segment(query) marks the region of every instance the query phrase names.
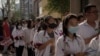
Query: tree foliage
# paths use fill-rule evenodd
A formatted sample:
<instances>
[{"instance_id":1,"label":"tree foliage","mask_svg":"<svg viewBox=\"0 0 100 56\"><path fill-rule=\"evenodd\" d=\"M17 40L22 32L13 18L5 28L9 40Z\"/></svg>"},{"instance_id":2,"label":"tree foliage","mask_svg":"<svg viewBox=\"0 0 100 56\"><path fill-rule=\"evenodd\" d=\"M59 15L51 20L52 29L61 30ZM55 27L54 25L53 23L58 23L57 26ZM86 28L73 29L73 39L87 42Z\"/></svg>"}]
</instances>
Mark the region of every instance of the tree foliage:
<instances>
[{"instance_id":1,"label":"tree foliage","mask_svg":"<svg viewBox=\"0 0 100 56\"><path fill-rule=\"evenodd\" d=\"M47 0L48 3L47 4L45 7L45 9L49 11L50 13L53 12L57 12L61 14L62 15L68 11L69 11L70 5L70 0Z\"/></svg>"}]
</instances>

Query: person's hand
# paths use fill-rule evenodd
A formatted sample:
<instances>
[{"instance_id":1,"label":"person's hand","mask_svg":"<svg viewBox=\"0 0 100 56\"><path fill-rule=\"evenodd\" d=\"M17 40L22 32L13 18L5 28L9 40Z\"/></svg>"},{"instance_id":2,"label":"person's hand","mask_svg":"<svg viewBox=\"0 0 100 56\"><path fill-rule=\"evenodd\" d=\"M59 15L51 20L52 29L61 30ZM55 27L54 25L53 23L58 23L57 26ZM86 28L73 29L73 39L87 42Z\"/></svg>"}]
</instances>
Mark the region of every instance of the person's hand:
<instances>
[{"instance_id":1,"label":"person's hand","mask_svg":"<svg viewBox=\"0 0 100 56\"><path fill-rule=\"evenodd\" d=\"M85 56L85 53L81 52L76 54L74 55L76 56Z\"/></svg>"},{"instance_id":2,"label":"person's hand","mask_svg":"<svg viewBox=\"0 0 100 56\"><path fill-rule=\"evenodd\" d=\"M49 40L48 43L48 44L53 45L54 45L55 39L53 38Z\"/></svg>"}]
</instances>

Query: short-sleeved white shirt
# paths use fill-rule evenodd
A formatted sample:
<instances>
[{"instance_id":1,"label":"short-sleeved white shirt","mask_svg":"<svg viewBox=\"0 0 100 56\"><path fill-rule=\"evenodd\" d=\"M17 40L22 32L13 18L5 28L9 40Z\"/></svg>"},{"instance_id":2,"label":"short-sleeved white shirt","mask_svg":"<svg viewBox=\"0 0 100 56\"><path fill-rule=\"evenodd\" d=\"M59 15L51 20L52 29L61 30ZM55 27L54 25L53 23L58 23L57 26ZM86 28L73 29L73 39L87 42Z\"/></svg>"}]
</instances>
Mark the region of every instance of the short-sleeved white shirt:
<instances>
[{"instance_id":1,"label":"short-sleeved white shirt","mask_svg":"<svg viewBox=\"0 0 100 56\"><path fill-rule=\"evenodd\" d=\"M37 43L45 44L44 43L51 39L46 31L43 30L39 32L35 35L34 40L35 45ZM36 49L36 53L35 51L36 55L37 56L43 56L41 55L46 56L50 56L50 46L49 44L46 48L40 51ZM58 38L58 34L57 36L55 32L54 35L56 40Z\"/></svg>"},{"instance_id":2,"label":"short-sleeved white shirt","mask_svg":"<svg viewBox=\"0 0 100 56\"><path fill-rule=\"evenodd\" d=\"M23 36L23 30L19 30L17 29L13 31L12 34L13 38L17 37L18 36ZM24 46L25 44L24 40L15 40L14 38L14 45L15 47Z\"/></svg>"},{"instance_id":3,"label":"short-sleeved white shirt","mask_svg":"<svg viewBox=\"0 0 100 56\"><path fill-rule=\"evenodd\" d=\"M85 21L79 25L79 31L78 29L77 34L81 36L81 37L85 39L94 35L98 33L98 29L97 31L98 27L99 29L98 24L99 24L96 20L96 27L94 28L90 26L87 22L88 21Z\"/></svg>"},{"instance_id":4,"label":"short-sleeved white shirt","mask_svg":"<svg viewBox=\"0 0 100 56\"><path fill-rule=\"evenodd\" d=\"M87 50L88 54L88 56L100 56L100 34L97 39L97 37L96 37L92 39Z\"/></svg>"},{"instance_id":5,"label":"short-sleeved white shirt","mask_svg":"<svg viewBox=\"0 0 100 56\"><path fill-rule=\"evenodd\" d=\"M80 37L77 37L73 40L68 37L65 38L65 42L64 39L64 37L62 36L57 40L56 47L55 56L64 56L66 54L75 54L80 52L84 52L85 50L85 44L84 40Z\"/></svg>"}]
</instances>

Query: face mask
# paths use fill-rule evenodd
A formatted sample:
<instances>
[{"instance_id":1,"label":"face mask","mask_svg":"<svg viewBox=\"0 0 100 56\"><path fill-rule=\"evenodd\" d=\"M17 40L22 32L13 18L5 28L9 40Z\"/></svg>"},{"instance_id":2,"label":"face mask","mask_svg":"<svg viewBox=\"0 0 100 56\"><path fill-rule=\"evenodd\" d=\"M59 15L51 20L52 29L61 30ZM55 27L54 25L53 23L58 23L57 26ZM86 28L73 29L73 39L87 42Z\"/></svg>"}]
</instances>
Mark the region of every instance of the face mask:
<instances>
[{"instance_id":1,"label":"face mask","mask_svg":"<svg viewBox=\"0 0 100 56\"><path fill-rule=\"evenodd\" d=\"M27 24L23 24L23 27L27 27Z\"/></svg>"},{"instance_id":2,"label":"face mask","mask_svg":"<svg viewBox=\"0 0 100 56\"><path fill-rule=\"evenodd\" d=\"M49 28L52 28L53 29L57 27L57 24L53 23L51 23L50 25L49 23Z\"/></svg>"},{"instance_id":3,"label":"face mask","mask_svg":"<svg viewBox=\"0 0 100 56\"><path fill-rule=\"evenodd\" d=\"M23 26L18 26L18 29L21 29L22 27Z\"/></svg>"},{"instance_id":4,"label":"face mask","mask_svg":"<svg viewBox=\"0 0 100 56\"><path fill-rule=\"evenodd\" d=\"M73 34L77 32L78 31L78 27L77 26L75 27L70 27L69 26L68 31Z\"/></svg>"}]
</instances>

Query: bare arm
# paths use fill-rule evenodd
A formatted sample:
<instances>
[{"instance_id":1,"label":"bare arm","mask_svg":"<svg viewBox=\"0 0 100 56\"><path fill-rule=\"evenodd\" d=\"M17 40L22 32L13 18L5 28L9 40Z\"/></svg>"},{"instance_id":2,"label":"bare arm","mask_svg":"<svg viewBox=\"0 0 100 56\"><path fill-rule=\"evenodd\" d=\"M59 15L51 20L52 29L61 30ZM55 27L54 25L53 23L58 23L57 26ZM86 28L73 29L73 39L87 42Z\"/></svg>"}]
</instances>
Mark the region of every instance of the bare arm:
<instances>
[{"instance_id":1,"label":"bare arm","mask_svg":"<svg viewBox=\"0 0 100 56\"><path fill-rule=\"evenodd\" d=\"M39 43L35 44L36 48L39 50L42 50L45 49L49 44L52 44L54 42L54 39L51 39L48 41L42 44L40 43L40 44ZM39 45L38 45L39 44Z\"/></svg>"},{"instance_id":2,"label":"bare arm","mask_svg":"<svg viewBox=\"0 0 100 56\"><path fill-rule=\"evenodd\" d=\"M98 32L97 34L90 37L86 39L83 40L85 40L85 44L89 44L90 42L93 38L98 36L99 34Z\"/></svg>"}]
</instances>

